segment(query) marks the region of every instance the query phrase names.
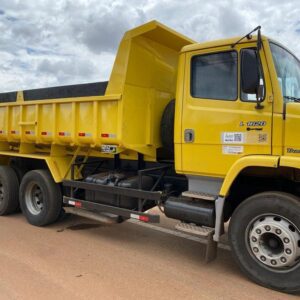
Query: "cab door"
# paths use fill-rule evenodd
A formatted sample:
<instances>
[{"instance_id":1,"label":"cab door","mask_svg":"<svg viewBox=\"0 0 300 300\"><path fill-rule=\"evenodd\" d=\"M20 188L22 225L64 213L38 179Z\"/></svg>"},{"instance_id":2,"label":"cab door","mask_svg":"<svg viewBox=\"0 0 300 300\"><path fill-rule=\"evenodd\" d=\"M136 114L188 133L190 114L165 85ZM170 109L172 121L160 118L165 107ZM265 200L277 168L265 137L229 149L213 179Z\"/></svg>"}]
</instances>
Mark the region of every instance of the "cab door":
<instances>
[{"instance_id":1,"label":"cab door","mask_svg":"<svg viewBox=\"0 0 300 300\"><path fill-rule=\"evenodd\" d=\"M204 49L186 53L185 73L186 74L182 116L182 137L181 159L182 173L194 175L206 175L218 177L224 177L227 172L234 162L243 156L253 154L271 154L272 102L268 101L272 95L269 73L266 67L266 61L263 48L260 52L262 69L262 81L264 85L264 97L263 108L257 109L254 95L241 94L240 83L240 59L241 45L237 45L233 50L230 45L213 49ZM255 48L256 44L242 44L244 48Z\"/></svg>"}]
</instances>

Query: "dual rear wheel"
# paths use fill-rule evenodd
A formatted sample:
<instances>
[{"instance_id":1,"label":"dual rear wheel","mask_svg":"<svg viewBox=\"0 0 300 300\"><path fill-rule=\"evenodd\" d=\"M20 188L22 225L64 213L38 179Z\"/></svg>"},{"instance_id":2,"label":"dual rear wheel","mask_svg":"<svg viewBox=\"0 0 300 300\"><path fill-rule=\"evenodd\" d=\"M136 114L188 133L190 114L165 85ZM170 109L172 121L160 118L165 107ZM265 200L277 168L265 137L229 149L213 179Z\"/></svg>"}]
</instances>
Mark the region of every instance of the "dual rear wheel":
<instances>
[{"instance_id":1,"label":"dual rear wheel","mask_svg":"<svg viewBox=\"0 0 300 300\"><path fill-rule=\"evenodd\" d=\"M62 210L62 197L60 185L56 184L48 170L33 170L28 172L21 178L13 168L9 166L0 166L0 215L7 215L17 211L20 206L23 213L30 224L37 226L44 226L54 222L57 220Z\"/></svg>"}]
</instances>

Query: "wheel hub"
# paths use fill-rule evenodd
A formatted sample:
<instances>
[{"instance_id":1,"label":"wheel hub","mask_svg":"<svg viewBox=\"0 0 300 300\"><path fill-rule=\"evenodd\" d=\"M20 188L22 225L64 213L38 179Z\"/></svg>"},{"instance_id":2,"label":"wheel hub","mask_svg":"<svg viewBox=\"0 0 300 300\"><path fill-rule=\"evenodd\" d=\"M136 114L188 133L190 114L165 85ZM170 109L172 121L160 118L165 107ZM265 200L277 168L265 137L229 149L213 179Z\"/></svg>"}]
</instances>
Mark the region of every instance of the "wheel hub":
<instances>
[{"instance_id":1,"label":"wheel hub","mask_svg":"<svg viewBox=\"0 0 300 300\"><path fill-rule=\"evenodd\" d=\"M43 209L44 204L43 201L43 196L41 188L36 184L35 183L31 183L27 188L25 192L25 199L26 205L28 209L32 214L36 215L40 213Z\"/></svg>"},{"instance_id":2,"label":"wheel hub","mask_svg":"<svg viewBox=\"0 0 300 300\"><path fill-rule=\"evenodd\" d=\"M277 268L289 268L295 266L300 261L300 230L287 220L282 217L276 216L265 216L253 222L248 235L249 244L251 251L255 258L268 267Z\"/></svg>"}]
</instances>

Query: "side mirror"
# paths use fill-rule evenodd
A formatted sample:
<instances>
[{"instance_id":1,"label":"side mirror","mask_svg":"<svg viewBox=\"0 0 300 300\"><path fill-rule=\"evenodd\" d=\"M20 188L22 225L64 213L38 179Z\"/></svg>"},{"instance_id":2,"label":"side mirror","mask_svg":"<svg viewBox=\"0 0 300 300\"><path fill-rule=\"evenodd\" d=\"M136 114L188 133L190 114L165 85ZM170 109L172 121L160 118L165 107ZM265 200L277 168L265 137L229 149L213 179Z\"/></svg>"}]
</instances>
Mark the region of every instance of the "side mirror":
<instances>
[{"instance_id":1,"label":"side mirror","mask_svg":"<svg viewBox=\"0 0 300 300\"><path fill-rule=\"evenodd\" d=\"M245 49L242 51L241 60L241 82L242 90L244 93L251 94L257 94L258 92L260 76L259 73L259 62L257 54L257 51L253 49Z\"/></svg>"}]
</instances>

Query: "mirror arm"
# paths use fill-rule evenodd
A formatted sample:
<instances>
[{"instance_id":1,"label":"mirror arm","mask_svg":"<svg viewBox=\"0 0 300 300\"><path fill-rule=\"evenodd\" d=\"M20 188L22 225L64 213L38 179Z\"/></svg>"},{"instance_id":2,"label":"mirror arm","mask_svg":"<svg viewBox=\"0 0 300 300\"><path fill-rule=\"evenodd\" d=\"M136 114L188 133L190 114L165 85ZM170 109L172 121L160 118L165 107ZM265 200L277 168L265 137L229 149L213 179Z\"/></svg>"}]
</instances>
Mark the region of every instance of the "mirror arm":
<instances>
[{"instance_id":1,"label":"mirror arm","mask_svg":"<svg viewBox=\"0 0 300 300\"><path fill-rule=\"evenodd\" d=\"M261 87L259 86L256 92L256 104L255 108L257 109L261 109L265 107L261 104L262 102L262 94ZM259 26L256 28L258 32L257 37L257 51L258 59L260 62L260 51L262 47L261 29L261 26Z\"/></svg>"},{"instance_id":2,"label":"mirror arm","mask_svg":"<svg viewBox=\"0 0 300 300\"><path fill-rule=\"evenodd\" d=\"M255 109L262 109L265 107L261 104L262 102L262 100L258 95L257 93L257 97Z\"/></svg>"},{"instance_id":3,"label":"mirror arm","mask_svg":"<svg viewBox=\"0 0 300 300\"><path fill-rule=\"evenodd\" d=\"M255 108L258 109L262 109L265 107L261 104L263 100L263 93L262 86L259 86L256 92L256 104Z\"/></svg>"},{"instance_id":4,"label":"mirror arm","mask_svg":"<svg viewBox=\"0 0 300 300\"><path fill-rule=\"evenodd\" d=\"M261 26L258 26L257 29L258 33L257 34L257 45L258 55L262 47L262 43L261 32Z\"/></svg>"}]
</instances>

